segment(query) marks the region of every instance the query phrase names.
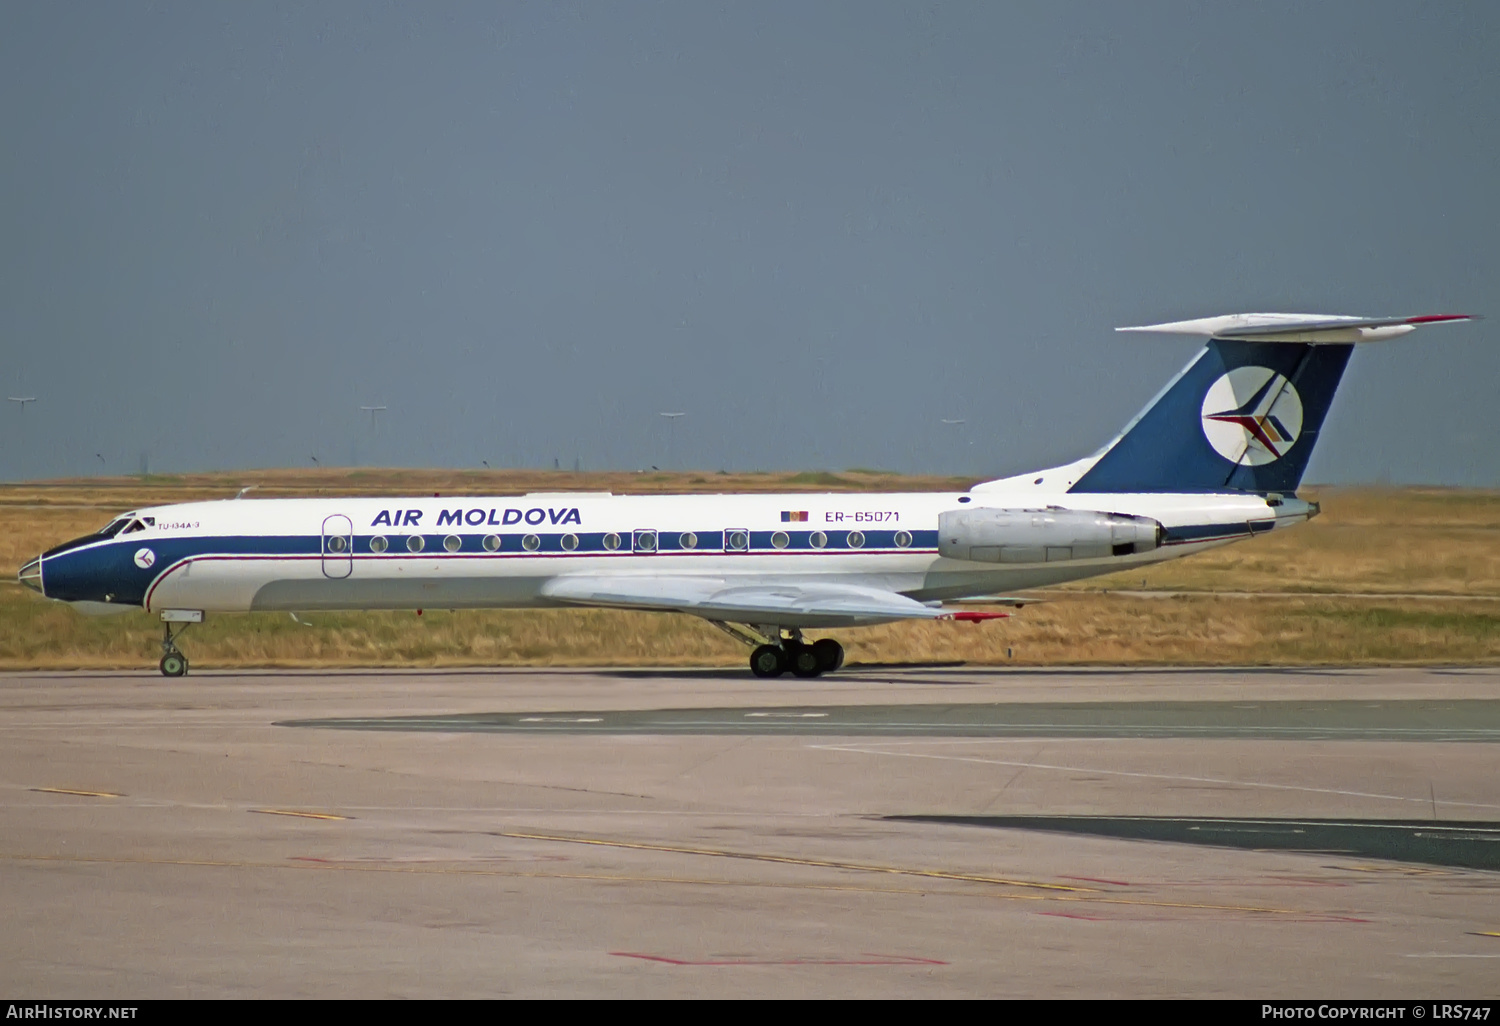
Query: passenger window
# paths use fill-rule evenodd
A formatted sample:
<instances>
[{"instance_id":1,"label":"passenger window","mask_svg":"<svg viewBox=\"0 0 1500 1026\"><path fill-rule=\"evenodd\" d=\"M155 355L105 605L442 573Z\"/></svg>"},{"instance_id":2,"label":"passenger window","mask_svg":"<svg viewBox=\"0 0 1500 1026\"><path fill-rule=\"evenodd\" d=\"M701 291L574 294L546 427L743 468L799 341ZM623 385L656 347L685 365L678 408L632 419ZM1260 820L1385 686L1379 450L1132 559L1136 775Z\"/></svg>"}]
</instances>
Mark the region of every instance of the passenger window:
<instances>
[{"instance_id":1,"label":"passenger window","mask_svg":"<svg viewBox=\"0 0 1500 1026\"><path fill-rule=\"evenodd\" d=\"M409 552L418 553L422 551L424 547L424 540L422 536L408 536L406 544Z\"/></svg>"},{"instance_id":2,"label":"passenger window","mask_svg":"<svg viewBox=\"0 0 1500 1026\"><path fill-rule=\"evenodd\" d=\"M912 543L912 535L906 531L902 530L897 532L894 537L895 545L900 548L908 548Z\"/></svg>"},{"instance_id":3,"label":"passenger window","mask_svg":"<svg viewBox=\"0 0 1500 1026\"><path fill-rule=\"evenodd\" d=\"M565 534L560 541L561 547L566 551L573 551L577 549L579 542L578 536L572 534Z\"/></svg>"},{"instance_id":4,"label":"passenger window","mask_svg":"<svg viewBox=\"0 0 1500 1026\"><path fill-rule=\"evenodd\" d=\"M679 545L681 549L688 550L695 549L698 543L698 539L695 533L691 532L684 532L679 537Z\"/></svg>"},{"instance_id":5,"label":"passenger window","mask_svg":"<svg viewBox=\"0 0 1500 1026\"><path fill-rule=\"evenodd\" d=\"M827 543L827 536L824 532L816 531L809 536L809 543L813 548L818 549L824 548Z\"/></svg>"},{"instance_id":6,"label":"passenger window","mask_svg":"<svg viewBox=\"0 0 1500 1026\"><path fill-rule=\"evenodd\" d=\"M749 537L747 532L739 530L732 530L726 533L725 546L728 551L748 551L749 547Z\"/></svg>"},{"instance_id":7,"label":"passenger window","mask_svg":"<svg viewBox=\"0 0 1500 1026\"><path fill-rule=\"evenodd\" d=\"M462 541L460 537L456 535L450 535L445 538L443 545L446 551L450 553L456 553L462 548Z\"/></svg>"},{"instance_id":8,"label":"passenger window","mask_svg":"<svg viewBox=\"0 0 1500 1026\"><path fill-rule=\"evenodd\" d=\"M370 550L375 553L382 553L386 551L388 547L388 543L386 538L382 536L373 536L370 541Z\"/></svg>"},{"instance_id":9,"label":"passenger window","mask_svg":"<svg viewBox=\"0 0 1500 1026\"><path fill-rule=\"evenodd\" d=\"M605 549L612 551L616 550L620 547L621 540L618 534L612 532L604 535L602 542Z\"/></svg>"},{"instance_id":10,"label":"passenger window","mask_svg":"<svg viewBox=\"0 0 1500 1026\"><path fill-rule=\"evenodd\" d=\"M345 538L341 536L331 536L326 539L327 545L327 550L332 553L340 553L344 552L347 546L347 542Z\"/></svg>"},{"instance_id":11,"label":"passenger window","mask_svg":"<svg viewBox=\"0 0 1500 1026\"><path fill-rule=\"evenodd\" d=\"M789 536L786 532L778 531L772 534L771 541L772 545L778 549L785 549L789 544Z\"/></svg>"},{"instance_id":12,"label":"passenger window","mask_svg":"<svg viewBox=\"0 0 1500 1026\"><path fill-rule=\"evenodd\" d=\"M483 546L485 550L492 553L498 551L501 546L501 540L499 536L491 534L487 536L483 539Z\"/></svg>"},{"instance_id":13,"label":"passenger window","mask_svg":"<svg viewBox=\"0 0 1500 1026\"><path fill-rule=\"evenodd\" d=\"M529 534L523 537L522 545L525 550L534 552L539 549L541 542L540 538L534 534Z\"/></svg>"},{"instance_id":14,"label":"passenger window","mask_svg":"<svg viewBox=\"0 0 1500 1026\"><path fill-rule=\"evenodd\" d=\"M856 549L863 547L865 541L865 537L861 531L850 531L847 537L847 544L849 548Z\"/></svg>"},{"instance_id":15,"label":"passenger window","mask_svg":"<svg viewBox=\"0 0 1500 1026\"><path fill-rule=\"evenodd\" d=\"M633 549L638 552L655 552L657 547L657 535L655 531L645 530L633 532Z\"/></svg>"}]
</instances>

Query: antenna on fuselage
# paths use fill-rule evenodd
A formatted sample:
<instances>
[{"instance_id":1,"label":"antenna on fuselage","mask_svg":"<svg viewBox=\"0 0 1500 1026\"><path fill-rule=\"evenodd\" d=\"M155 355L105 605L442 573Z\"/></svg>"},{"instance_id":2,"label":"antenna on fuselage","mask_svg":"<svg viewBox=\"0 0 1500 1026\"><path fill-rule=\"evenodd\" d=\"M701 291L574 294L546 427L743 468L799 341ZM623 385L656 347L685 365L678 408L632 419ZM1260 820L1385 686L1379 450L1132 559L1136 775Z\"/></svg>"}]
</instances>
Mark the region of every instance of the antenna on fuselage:
<instances>
[{"instance_id":1,"label":"antenna on fuselage","mask_svg":"<svg viewBox=\"0 0 1500 1026\"><path fill-rule=\"evenodd\" d=\"M8 401L19 403L23 414L26 405L37 401L37 397L20 397L12 396L7 398Z\"/></svg>"}]
</instances>

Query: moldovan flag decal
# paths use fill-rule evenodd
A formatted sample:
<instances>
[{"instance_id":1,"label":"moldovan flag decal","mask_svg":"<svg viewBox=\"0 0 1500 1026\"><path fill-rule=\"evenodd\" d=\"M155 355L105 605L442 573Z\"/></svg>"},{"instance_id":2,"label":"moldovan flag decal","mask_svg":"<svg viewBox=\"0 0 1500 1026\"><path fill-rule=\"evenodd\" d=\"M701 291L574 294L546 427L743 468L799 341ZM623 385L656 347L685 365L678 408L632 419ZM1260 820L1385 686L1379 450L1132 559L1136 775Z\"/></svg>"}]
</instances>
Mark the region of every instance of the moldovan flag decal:
<instances>
[{"instance_id":1,"label":"moldovan flag decal","mask_svg":"<svg viewBox=\"0 0 1500 1026\"><path fill-rule=\"evenodd\" d=\"M809 518L808 511L781 511L781 522L807 522Z\"/></svg>"}]
</instances>

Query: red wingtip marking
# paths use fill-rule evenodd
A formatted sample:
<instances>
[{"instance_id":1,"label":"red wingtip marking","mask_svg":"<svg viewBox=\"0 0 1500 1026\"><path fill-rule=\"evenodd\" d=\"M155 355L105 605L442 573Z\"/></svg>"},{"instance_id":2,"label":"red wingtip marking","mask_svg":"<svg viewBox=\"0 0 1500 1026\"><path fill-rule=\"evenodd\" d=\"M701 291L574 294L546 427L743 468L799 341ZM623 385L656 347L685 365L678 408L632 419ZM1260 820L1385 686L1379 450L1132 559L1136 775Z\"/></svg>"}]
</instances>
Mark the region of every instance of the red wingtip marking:
<instances>
[{"instance_id":1,"label":"red wingtip marking","mask_svg":"<svg viewBox=\"0 0 1500 1026\"><path fill-rule=\"evenodd\" d=\"M1435 315L1424 315L1408 318L1407 323L1414 324L1432 323L1450 321L1473 319L1473 315L1449 314L1439 314Z\"/></svg>"},{"instance_id":2,"label":"red wingtip marking","mask_svg":"<svg viewBox=\"0 0 1500 1026\"><path fill-rule=\"evenodd\" d=\"M1010 617L1010 613L971 611L958 611L947 615L943 618L961 622L972 622L976 623L988 620Z\"/></svg>"}]
</instances>

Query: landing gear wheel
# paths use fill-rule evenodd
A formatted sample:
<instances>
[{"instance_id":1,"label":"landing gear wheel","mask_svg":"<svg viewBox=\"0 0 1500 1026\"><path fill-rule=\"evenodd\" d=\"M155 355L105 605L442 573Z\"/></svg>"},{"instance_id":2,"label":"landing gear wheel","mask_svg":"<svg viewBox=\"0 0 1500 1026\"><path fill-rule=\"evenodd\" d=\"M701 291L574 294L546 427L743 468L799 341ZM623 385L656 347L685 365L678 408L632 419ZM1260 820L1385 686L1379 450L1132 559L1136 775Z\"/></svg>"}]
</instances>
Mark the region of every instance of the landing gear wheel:
<instances>
[{"instance_id":1,"label":"landing gear wheel","mask_svg":"<svg viewBox=\"0 0 1500 1026\"><path fill-rule=\"evenodd\" d=\"M159 663L160 672L166 677L180 677L185 675L189 668L188 660L177 647L175 640L191 623L184 623L174 634L172 622L165 622L163 638L161 644L162 657Z\"/></svg>"},{"instance_id":2,"label":"landing gear wheel","mask_svg":"<svg viewBox=\"0 0 1500 1026\"><path fill-rule=\"evenodd\" d=\"M761 678L772 678L780 676L787 669L787 661L785 652L781 647L767 644L756 647L750 656L750 667L754 675Z\"/></svg>"},{"instance_id":3,"label":"landing gear wheel","mask_svg":"<svg viewBox=\"0 0 1500 1026\"><path fill-rule=\"evenodd\" d=\"M811 646L811 650L817 658L821 672L832 672L841 668L844 661L844 649L836 640L825 638L817 641Z\"/></svg>"},{"instance_id":4,"label":"landing gear wheel","mask_svg":"<svg viewBox=\"0 0 1500 1026\"><path fill-rule=\"evenodd\" d=\"M818 676L823 670L821 661L813 647L798 644L790 648L788 659L793 673L800 678L810 678Z\"/></svg>"}]
</instances>

